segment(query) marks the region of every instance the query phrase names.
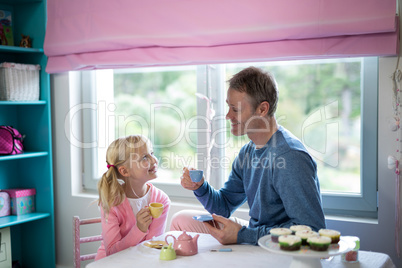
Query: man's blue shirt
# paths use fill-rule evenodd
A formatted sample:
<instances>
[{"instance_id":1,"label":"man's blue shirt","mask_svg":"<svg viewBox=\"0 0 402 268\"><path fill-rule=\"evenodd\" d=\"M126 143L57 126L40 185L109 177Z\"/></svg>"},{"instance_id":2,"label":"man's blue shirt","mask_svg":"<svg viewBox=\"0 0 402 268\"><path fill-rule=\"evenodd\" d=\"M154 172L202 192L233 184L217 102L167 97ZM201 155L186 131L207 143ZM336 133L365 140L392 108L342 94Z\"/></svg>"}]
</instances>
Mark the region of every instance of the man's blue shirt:
<instances>
[{"instance_id":1,"label":"man's blue shirt","mask_svg":"<svg viewBox=\"0 0 402 268\"><path fill-rule=\"evenodd\" d=\"M232 170L226 183L220 190L215 190L206 182L194 192L197 198L209 212L228 217L240 206L247 201L250 209L249 213L250 219L248 227L244 227L239 231L237 243L257 244L260 237L269 234L269 229L277 227L287 227L300 224L311 226L315 231L325 227L325 220L321 202L321 197L316 164L303 145L296 137L284 128L280 126L264 147L257 149L252 141L242 147L232 166Z\"/></svg>"}]
</instances>

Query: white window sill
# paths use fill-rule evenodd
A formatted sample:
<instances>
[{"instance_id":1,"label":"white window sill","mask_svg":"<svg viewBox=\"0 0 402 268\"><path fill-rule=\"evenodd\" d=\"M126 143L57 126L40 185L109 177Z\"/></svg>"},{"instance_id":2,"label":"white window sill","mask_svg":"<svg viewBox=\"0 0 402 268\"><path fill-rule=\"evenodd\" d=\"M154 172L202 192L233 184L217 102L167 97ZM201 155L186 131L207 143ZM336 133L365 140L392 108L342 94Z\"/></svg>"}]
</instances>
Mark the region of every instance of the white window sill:
<instances>
[{"instance_id":1,"label":"white window sill","mask_svg":"<svg viewBox=\"0 0 402 268\"><path fill-rule=\"evenodd\" d=\"M357 217L347 216L329 215L325 215L325 219L328 221L346 222L350 222L368 224L378 224L378 219L368 218Z\"/></svg>"}]
</instances>

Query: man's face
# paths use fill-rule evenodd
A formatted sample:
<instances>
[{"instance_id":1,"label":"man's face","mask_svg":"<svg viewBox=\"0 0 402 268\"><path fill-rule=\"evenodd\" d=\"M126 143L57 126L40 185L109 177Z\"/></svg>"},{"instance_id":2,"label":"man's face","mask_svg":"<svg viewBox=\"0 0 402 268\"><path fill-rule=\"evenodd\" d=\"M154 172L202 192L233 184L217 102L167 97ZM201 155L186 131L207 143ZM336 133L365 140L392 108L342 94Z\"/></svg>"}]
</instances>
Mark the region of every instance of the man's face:
<instances>
[{"instance_id":1,"label":"man's face","mask_svg":"<svg viewBox=\"0 0 402 268\"><path fill-rule=\"evenodd\" d=\"M226 119L230 120L231 126L231 133L236 136L241 136L246 134L252 131L253 125L251 119L255 112L251 104L251 100L247 93L234 90L229 88L227 92L227 97L226 101L229 107L229 109L226 115Z\"/></svg>"}]
</instances>

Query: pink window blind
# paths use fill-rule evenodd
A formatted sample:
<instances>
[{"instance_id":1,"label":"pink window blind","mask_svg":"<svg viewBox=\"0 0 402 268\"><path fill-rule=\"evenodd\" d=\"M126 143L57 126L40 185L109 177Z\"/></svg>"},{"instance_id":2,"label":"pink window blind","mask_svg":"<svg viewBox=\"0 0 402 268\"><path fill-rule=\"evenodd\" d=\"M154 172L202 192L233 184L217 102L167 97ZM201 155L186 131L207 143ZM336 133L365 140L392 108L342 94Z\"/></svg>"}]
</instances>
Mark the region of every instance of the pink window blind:
<instances>
[{"instance_id":1,"label":"pink window blind","mask_svg":"<svg viewBox=\"0 0 402 268\"><path fill-rule=\"evenodd\" d=\"M396 15L396 0L339 0L335 1L321 0L191 0L171 0L167 1L155 0L96 0L48 0L48 18L44 49L48 59L47 72L53 73L76 70L196 64L312 58L321 58L355 56L389 56L398 54L398 43L399 21Z\"/></svg>"}]
</instances>

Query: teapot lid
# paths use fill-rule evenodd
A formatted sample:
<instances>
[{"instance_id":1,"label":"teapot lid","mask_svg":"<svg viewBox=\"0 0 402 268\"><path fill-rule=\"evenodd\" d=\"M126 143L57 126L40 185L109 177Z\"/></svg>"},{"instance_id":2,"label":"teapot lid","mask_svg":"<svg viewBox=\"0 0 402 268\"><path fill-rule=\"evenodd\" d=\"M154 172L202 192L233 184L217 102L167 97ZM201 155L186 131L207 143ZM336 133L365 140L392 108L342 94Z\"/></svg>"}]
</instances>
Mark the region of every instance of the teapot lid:
<instances>
[{"instance_id":1,"label":"teapot lid","mask_svg":"<svg viewBox=\"0 0 402 268\"><path fill-rule=\"evenodd\" d=\"M185 232L187 231L183 231L183 232L178 238L178 240L192 240L192 237Z\"/></svg>"}]
</instances>

